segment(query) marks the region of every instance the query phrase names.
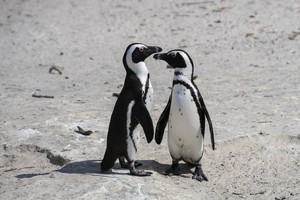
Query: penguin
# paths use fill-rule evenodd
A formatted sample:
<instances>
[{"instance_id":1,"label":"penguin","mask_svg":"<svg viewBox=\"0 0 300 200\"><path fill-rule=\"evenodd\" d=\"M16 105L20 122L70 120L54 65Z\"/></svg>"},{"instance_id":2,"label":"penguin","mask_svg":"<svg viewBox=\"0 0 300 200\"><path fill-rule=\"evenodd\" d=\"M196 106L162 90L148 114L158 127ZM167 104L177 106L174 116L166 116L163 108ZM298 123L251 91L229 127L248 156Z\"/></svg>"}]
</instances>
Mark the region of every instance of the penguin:
<instances>
[{"instance_id":1,"label":"penguin","mask_svg":"<svg viewBox=\"0 0 300 200\"><path fill-rule=\"evenodd\" d=\"M207 120L209 125L211 137L212 147L213 151L215 148L213 126L208 112L203 99L197 87L193 81L194 65L192 60L188 53L180 49L176 49L165 53L160 53L154 54L154 58L158 60L164 60L174 69L173 84L171 95L165 108L159 118L155 132L155 140L157 144L161 143L166 125L168 122L168 146L170 154L172 158L172 163L171 168L166 171L166 175L180 175L179 170L178 163L182 160L195 167L192 178L199 181L208 180L202 169L201 161L203 153L203 146L205 131L205 117Z\"/></svg>"},{"instance_id":2,"label":"penguin","mask_svg":"<svg viewBox=\"0 0 300 200\"><path fill-rule=\"evenodd\" d=\"M152 172L146 172L143 170L137 170L136 167L142 164L135 162L135 155L137 151L137 146L139 141L141 128L144 130L148 144L152 141L154 134L153 122L149 112L152 106L153 98L153 89L150 80L150 76L146 65L144 61L148 57L154 53L161 52L162 48L155 46L150 46L140 43L132 43L126 48L123 58L123 64L126 71L126 75L123 88L122 89L115 104L110 120L107 137L107 144L105 153L101 165L101 172L107 172L112 168L116 160L118 159L122 168L129 168L131 175L142 176L150 176Z\"/></svg>"}]
</instances>

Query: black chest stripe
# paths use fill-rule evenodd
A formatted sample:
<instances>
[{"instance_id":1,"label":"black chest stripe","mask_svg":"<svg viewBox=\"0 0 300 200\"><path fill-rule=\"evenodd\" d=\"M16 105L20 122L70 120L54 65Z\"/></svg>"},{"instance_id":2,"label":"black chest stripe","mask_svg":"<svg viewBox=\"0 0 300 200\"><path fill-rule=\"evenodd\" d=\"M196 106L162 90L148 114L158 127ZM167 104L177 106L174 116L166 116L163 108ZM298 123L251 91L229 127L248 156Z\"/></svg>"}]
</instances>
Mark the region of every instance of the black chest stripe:
<instances>
[{"instance_id":1,"label":"black chest stripe","mask_svg":"<svg viewBox=\"0 0 300 200\"><path fill-rule=\"evenodd\" d=\"M178 84L182 85L187 88L190 92L193 99L195 103L197 108L197 112L199 117L200 125L202 126L201 119L201 117L203 113L203 111L200 104L195 92L199 92L197 91L196 91L191 87L192 86L183 81L179 80L175 80L174 82L173 80L173 88L174 86L174 85ZM202 128L204 127L200 127ZM204 135L203 136L204 138Z\"/></svg>"},{"instance_id":2,"label":"black chest stripe","mask_svg":"<svg viewBox=\"0 0 300 200\"><path fill-rule=\"evenodd\" d=\"M143 96L143 100L144 104L146 104L146 100L149 89L149 87L150 75L148 74L145 86L145 91Z\"/></svg>"},{"instance_id":3,"label":"black chest stripe","mask_svg":"<svg viewBox=\"0 0 300 200\"><path fill-rule=\"evenodd\" d=\"M175 71L175 75L178 76L178 75L182 75L184 73L177 71Z\"/></svg>"}]
</instances>

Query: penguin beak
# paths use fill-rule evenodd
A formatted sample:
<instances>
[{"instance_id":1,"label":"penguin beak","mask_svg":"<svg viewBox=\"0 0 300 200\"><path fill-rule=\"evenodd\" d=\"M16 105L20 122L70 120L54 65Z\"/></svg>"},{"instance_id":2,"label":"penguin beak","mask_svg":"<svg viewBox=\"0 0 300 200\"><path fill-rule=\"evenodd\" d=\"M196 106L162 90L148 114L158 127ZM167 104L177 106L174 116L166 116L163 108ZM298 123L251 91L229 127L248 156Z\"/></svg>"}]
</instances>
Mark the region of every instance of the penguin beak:
<instances>
[{"instance_id":1,"label":"penguin beak","mask_svg":"<svg viewBox=\"0 0 300 200\"><path fill-rule=\"evenodd\" d=\"M165 60L167 56L167 54L165 53L158 53L154 54L153 58L157 60Z\"/></svg>"},{"instance_id":2,"label":"penguin beak","mask_svg":"<svg viewBox=\"0 0 300 200\"><path fill-rule=\"evenodd\" d=\"M157 46L148 46L147 51L149 55L153 54L154 53L161 52L162 50L162 48Z\"/></svg>"}]
</instances>

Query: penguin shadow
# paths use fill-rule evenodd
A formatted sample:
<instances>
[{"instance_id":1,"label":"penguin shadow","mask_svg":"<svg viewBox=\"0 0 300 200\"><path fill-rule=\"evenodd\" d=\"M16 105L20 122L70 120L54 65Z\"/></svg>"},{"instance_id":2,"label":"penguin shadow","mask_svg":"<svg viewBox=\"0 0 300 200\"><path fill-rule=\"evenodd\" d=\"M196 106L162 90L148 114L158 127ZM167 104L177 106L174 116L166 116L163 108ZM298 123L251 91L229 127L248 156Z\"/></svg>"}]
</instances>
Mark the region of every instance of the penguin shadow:
<instances>
[{"instance_id":1,"label":"penguin shadow","mask_svg":"<svg viewBox=\"0 0 300 200\"><path fill-rule=\"evenodd\" d=\"M123 169L118 161L116 161L113 167L109 171L105 172L101 172L101 164L102 160L88 160L84 161L72 162L65 165L60 169L58 170L54 170L57 172L71 174L90 174L107 175L111 174L116 175L126 175L130 174L129 169L124 168ZM142 161L137 161L143 165L138 167L139 169L143 169L147 170L143 167L148 166L147 169L151 169L151 165L152 161L144 160Z\"/></svg>"},{"instance_id":2,"label":"penguin shadow","mask_svg":"<svg viewBox=\"0 0 300 200\"><path fill-rule=\"evenodd\" d=\"M53 172L57 172L71 174L95 174L100 172L100 165L101 161L99 160L84 160L86 161L71 162L64 165L60 169L49 171L51 172L39 173L29 173L16 175L15 177L20 179L27 178L32 178L36 176L42 176L49 175Z\"/></svg>"},{"instance_id":3,"label":"penguin shadow","mask_svg":"<svg viewBox=\"0 0 300 200\"><path fill-rule=\"evenodd\" d=\"M60 169L54 171L57 172L71 174L83 174L104 175L128 175L130 174L129 169L123 168L121 166L119 162L120 161L116 161L113 167L109 171L105 172L101 172L101 164L102 160L87 160L83 161L73 162L68 163ZM161 173L166 169L168 165L163 165L153 160L138 160L137 162L142 164L143 165L137 167L137 169L147 170L154 171Z\"/></svg>"},{"instance_id":4,"label":"penguin shadow","mask_svg":"<svg viewBox=\"0 0 300 200\"><path fill-rule=\"evenodd\" d=\"M77 174L110 175L130 175L129 169L123 168L121 166L119 162L117 160L112 169L107 172L103 173L101 172L100 167L102 160L85 160L87 161L82 161L69 163L65 165L60 169L59 170L55 170L56 172L72 174ZM147 171L153 171L158 173L159 174L163 175L167 175L166 172L171 166L171 164L162 164L158 162L155 160L137 160L137 162L142 164L143 165L137 167L137 169L139 169ZM190 177L185 174L191 174L191 169L195 167L194 166L184 163L179 163L180 172L179 176L184 177Z\"/></svg>"},{"instance_id":5,"label":"penguin shadow","mask_svg":"<svg viewBox=\"0 0 300 200\"><path fill-rule=\"evenodd\" d=\"M100 167L102 160L85 160L87 161L83 161L73 162L69 163L63 166L61 169L55 170L55 172L58 172L68 174L81 174L97 176L116 175L126 175L126 173L122 173L122 172L118 170L117 171L114 169L122 169L118 163L115 163L114 167L110 170L106 172L105 173L101 172L101 167Z\"/></svg>"},{"instance_id":6,"label":"penguin shadow","mask_svg":"<svg viewBox=\"0 0 300 200\"><path fill-rule=\"evenodd\" d=\"M121 166L119 162L117 160L111 170L108 171L103 173L101 171L101 164L102 160L86 160L84 161L72 162L68 163L61 168L62 169L55 170L56 172L72 174L110 174L125 175L129 174L129 169L123 168ZM137 169L148 170L155 171L159 173L164 171L166 169L168 165L163 165L153 160L137 160L137 162L142 164L143 165L137 167Z\"/></svg>"},{"instance_id":7,"label":"penguin shadow","mask_svg":"<svg viewBox=\"0 0 300 200\"><path fill-rule=\"evenodd\" d=\"M116 161L112 169L107 172L102 173L101 171L101 167L100 167L102 160L85 160L87 161L72 162L65 165L60 169L59 170L55 170L56 172L72 174L83 174L104 175L130 175L129 169L123 168L121 166L119 162L120 161ZM137 169L145 170L146 171L155 172L162 175L166 175L166 171L171 167L171 164L162 164L155 160L137 160L137 162L142 164L143 165L137 167ZM194 167L190 165L185 163L179 163L180 172L180 176L185 177L189 177L184 174L190 174L191 172L191 168L193 168Z\"/></svg>"},{"instance_id":8,"label":"penguin shadow","mask_svg":"<svg viewBox=\"0 0 300 200\"><path fill-rule=\"evenodd\" d=\"M166 172L167 170L171 168L171 163L169 164L163 164L154 160L137 160L137 162L142 163L142 166L138 167L138 169L142 169L148 171L154 171L161 175L163 175L168 176L168 174ZM180 174L178 176L186 178L190 178L190 174L192 173L195 166L192 165L187 163L186 163L183 162L178 164L179 168L179 172Z\"/></svg>"},{"instance_id":9,"label":"penguin shadow","mask_svg":"<svg viewBox=\"0 0 300 200\"><path fill-rule=\"evenodd\" d=\"M50 172L45 172L47 173L29 173L16 175L15 177L19 179L32 178L36 176L41 176L50 175Z\"/></svg>"},{"instance_id":10,"label":"penguin shadow","mask_svg":"<svg viewBox=\"0 0 300 200\"><path fill-rule=\"evenodd\" d=\"M68 163L64 165L61 169L55 170L57 172L71 174L92 174L99 173L100 171L100 166L101 160L85 160L83 161L77 161Z\"/></svg>"},{"instance_id":11,"label":"penguin shadow","mask_svg":"<svg viewBox=\"0 0 300 200\"><path fill-rule=\"evenodd\" d=\"M112 169L114 169L104 173L102 173L100 169L100 165L102 160L84 160L86 161L81 161L71 162L66 164L59 169L48 172L42 173L27 173L16 175L15 177L19 179L30 178L32 178L38 176L44 176L49 175L53 172L57 172L67 174L80 174L103 175L129 175L130 173L128 169L126 169L122 168L118 161L115 164ZM162 164L154 160L137 160L137 162L143 164L140 166L136 168L148 171L154 171L162 175L166 175L166 170L170 168L172 166L169 164ZM190 174L193 167L187 164L183 163L179 163L180 171L180 176L184 177L188 177L184 174Z\"/></svg>"}]
</instances>

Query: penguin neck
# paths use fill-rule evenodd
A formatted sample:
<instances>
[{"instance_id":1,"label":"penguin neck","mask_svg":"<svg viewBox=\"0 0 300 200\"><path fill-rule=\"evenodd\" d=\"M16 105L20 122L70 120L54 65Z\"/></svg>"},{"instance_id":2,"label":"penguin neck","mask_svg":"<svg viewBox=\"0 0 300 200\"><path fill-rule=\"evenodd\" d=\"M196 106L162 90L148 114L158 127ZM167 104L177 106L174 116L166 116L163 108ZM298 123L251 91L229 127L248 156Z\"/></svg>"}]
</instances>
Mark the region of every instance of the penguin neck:
<instances>
[{"instance_id":1,"label":"penguin neck","mask_svg":"<svg viewBox=\"0 0 300 200\"><path fill-rule=\"evenodd\" d=\"M131 70L138 78L141 82L143 86L146 84L149 74L149 72L145 63L146 62L141 62L137 63L131 65Z\"/></svg>"},{"instance_id":2,"label":"penguin neck","mask_svg":"<svg viewBox=\"0 0 300 200\"><path fill-rule=\"evenodd\" d=\"M187 79L191 81L192 81L192 79L193 73L192 73L188 70L185 68L176 68L174 72L174 80L179 79Z\"/></svg>"}]
</instances>

